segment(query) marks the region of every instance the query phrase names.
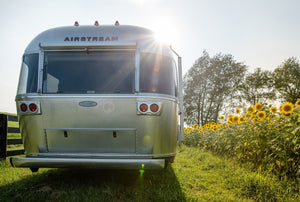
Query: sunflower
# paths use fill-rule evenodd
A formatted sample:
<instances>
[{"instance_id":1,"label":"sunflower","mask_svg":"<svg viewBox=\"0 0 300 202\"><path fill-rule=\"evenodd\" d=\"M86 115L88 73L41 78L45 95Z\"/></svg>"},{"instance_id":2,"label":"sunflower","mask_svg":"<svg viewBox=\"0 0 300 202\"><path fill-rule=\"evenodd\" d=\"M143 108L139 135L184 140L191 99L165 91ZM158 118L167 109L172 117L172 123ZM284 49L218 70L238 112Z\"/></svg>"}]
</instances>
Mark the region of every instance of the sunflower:
<instances>
[{"instance_id":1,"label":"sunflower","mask_svg":"<svg viewBox=\"0 0 300 202\"><path fill-rule=\"evenodd\" d=\"M271 107L270 110L271 112L276 113L277 111L277 107Z\"/></svg>"},{"instance_id":2,"label":"sunflower","mask_svg":"<svg viewBox=\"0 0 300 202\"><path fill-rule=\"evenodd\" d=\"M282 109L283 113L288 114L292 112L294 108L293 104L288 102L289 103L286 103L282 105Z\"/></svg>"},{"instance_id":3,"label":"sunflower","mask_svg":"<svg viewBox=\"0 0 300 202\"><path fill-rule=\"evenodd\" d=\"M300 98L295 104L296 107L300 108Z\"/></svg>"},{"instance_id":4,"label":"sunflower","mask_svg":"<svg viewBox=\"0 0 300 202\"><path fill-rule=\"evenodd\" d=\"M242 115L240 118L239 116L239 123L243 123L245 119L244 118Z\"/></svg>"},{"instance_id":5,"label":"sunflower","mask_svg":"<svg viewBox=\"0 0 300 202\"><path fill-rule=\"evenodd\" d=\"M210 129L215 132L217 131L217 126L215 125L216 126L211 126L211 128Z\"/></svg>"},{"instance_id":6,"label":"sunflower","mask_svg":"<svg viewBox=\"0 0 300 202\"><path fill-rule=\"evenodd\" d=\"M257 117L260 119L264 119L266 117L266 113L263 111L261 111L257 113Z\"/></svg>"},{"instance_id":7,"label":"sunflower","mask_svg":"<svg viewBox=\"0 0 300 202\"><path fill-rule=\"evenodd\" d=\"M282 114L283 112L283 105L280 105L279 108L279 110Z\"/></svg>"},{"instance_id":8,"label":"sunflower","mask_svg":"<svg viewBox=\"0 0 300 202\"><path fill-rule=\"evenodd\" d=\"M228 116L228 122L232 123L233 121L233 116L234 115L230 114Z\"/></svg>"},{"instance_id":9,"label":"sunflower","mask_svg":"<svg viewBox=\"0 0 300 202\"><path fill-rule=\"evenodd\" d=\"M222 120L224 119L224 116L220 116L219 119Z\"/></svg>"},{"instance_id":10,"label":"sunflower","mask_svg":"<svg viewBox=\"0 0 300 202\"><path fill-rule=\"evenodd\" d=\"M236 112L238 115L241 111L241 109L237 108L236 111Z\"/></svg>"},{"instance_id":11,"label":"sunflower","mask_svg":"<svg viewBox=\"0 0 300 202\"><path fill-rule=\"evenodd\" d=\"M261 111L262 109L262 104L260 103L256 103L254 107L256 111Z\"/></svg>"},{"instance_id":12,"label":"sunflower","mask_svg":"<svg viewBox=\"0 0 300 202\"><path fill-rule=\"evenodd\" d=\"M233 122L236 123L238 123L239 117L238 116L234 116L233 118Z\"/></svg>"},{"instance_id":13,"label":"sunflower","mask_svg":"<svg viewBox=\"0 0 300 202\"><path fill-rule=\"evenodd\" d=\"M254 110L255 109L251 106L247 108L246 112L249 114L251 114Z\"/></svg>"}]
</instances>

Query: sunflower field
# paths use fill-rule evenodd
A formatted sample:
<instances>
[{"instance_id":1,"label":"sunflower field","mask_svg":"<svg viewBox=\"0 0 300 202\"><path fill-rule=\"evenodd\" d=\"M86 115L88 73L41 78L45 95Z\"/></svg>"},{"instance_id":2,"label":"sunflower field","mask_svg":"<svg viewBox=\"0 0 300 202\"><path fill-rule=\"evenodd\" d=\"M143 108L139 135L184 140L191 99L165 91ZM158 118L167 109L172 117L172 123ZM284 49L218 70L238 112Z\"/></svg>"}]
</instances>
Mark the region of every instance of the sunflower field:
<instances>
[{"instance_id":1,"label":"sunflower field","mask_svg":"<svg viewBox=\"0 0 300 202\"><path fill-rule=\"evenodd\" d=\"M291 103L284 103L279 108L265 104L258 103L253 106L248 107L246 111L242 114L240 109L236 109L236 115L232 114L227 117L219 116L220 121L217 123L209 123L200 127L196 124L185 129L185 139L184 143L188 145L198 146L206 150L210 150L221 155L225 155L233 157L255 169L262 171L271 171L281 179L300 180L300 99L295 104Z\"/></svg>"}]
</instances>

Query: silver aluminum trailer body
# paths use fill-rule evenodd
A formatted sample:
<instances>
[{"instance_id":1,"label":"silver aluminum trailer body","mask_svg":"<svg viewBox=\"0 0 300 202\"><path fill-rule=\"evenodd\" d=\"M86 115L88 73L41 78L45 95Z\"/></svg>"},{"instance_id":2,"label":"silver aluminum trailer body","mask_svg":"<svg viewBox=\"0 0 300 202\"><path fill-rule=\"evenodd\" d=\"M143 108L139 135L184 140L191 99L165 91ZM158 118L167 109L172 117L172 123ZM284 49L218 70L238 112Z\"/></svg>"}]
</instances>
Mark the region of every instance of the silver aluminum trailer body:
<instances>
[{"instance_id":1,"label":"silver aluminum trailer body","mask_svg":"<svg viewBox=\"0 0 300 202\"><path fill-rule=\"evenodd\" d=\"M178 85L178 70L172 49L165 45L156 42L151 31L140 27L121 25L110 26L106 25L100 26L73 26L54 28L41 33L28 46L24 54L16 100L17 110L26 157L22 158L16 157L11 158L12 165L16 167L28 167L34 170L41 167L67 167L153 169L165 167L168 162L172 161L176 153L176 145L183 131L179 127L179 113L183 117L179 99L182 100L181 81ZM179 72L181 78L181 68Z\"/></svg>"}]
</instances>

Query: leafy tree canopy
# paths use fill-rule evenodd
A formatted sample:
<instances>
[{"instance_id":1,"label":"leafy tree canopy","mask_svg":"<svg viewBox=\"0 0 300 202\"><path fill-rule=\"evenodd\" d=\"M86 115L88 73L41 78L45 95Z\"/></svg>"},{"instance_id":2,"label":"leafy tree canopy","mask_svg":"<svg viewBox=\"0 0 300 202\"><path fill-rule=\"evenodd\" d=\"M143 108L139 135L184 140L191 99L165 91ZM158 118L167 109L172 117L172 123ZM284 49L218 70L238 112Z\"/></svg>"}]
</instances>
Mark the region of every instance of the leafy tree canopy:
<instances>
[{"instance_id":1,"label":"leafy tree canopy","mask_svg":"<svg viewBox=\"0 0 300 202\"><path fill-rule=\"evenodd\" d=\"M280 66L274 70L273 75L274 81L274 85L276 89L280 95L280 99L284 102L288 102L295 103L300 97L300 64L298 60L294 57L291 57L284 61L281 66Z\"/></svg>"},{"instance_id":2,"label":"leafy tree canopy","mask_svg":"<svg viewBox=\"0 0 300 202\"><path fill-rule=\"evenodd\" d=\"M240 96L239 95L240 100L244 100L247 103L253 106L257 103L264 103L268 101L269 100L273 100L276 98L276 94L273 85L274 87L274 81L272 77L272 72L265 70L260 69L262 68L256 68L254 72L252 73L248 73L245 78L239 86Z\"/></svg>"},{"instance_id":3,"label":"leafy tree canopy","mask_svg":"<svg viewBox=\"0 0 300 202\"><path fill-rule=\"evenodd\" d=\"M197 123L203 125L212 121L217 121L220 112L225 102L230 100L236 92L239 81L243 79L248 68L243 64L235 61L232 55L224 55L220 53L211 58L207 52L203 50L203 55L197 60L184 77L184 96L185 120L188 124Z\"/></svg>"}]
</instances>

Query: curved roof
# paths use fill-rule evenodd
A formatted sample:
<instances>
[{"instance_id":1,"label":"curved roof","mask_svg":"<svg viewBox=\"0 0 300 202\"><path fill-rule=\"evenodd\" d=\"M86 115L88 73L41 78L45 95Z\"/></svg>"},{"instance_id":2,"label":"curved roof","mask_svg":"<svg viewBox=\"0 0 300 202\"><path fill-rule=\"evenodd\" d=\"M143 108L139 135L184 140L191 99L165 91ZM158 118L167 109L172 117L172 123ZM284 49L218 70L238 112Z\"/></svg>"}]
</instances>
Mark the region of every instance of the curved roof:
<instances>
[{"instance_id":1,"label":"curved roof","mask_svg":"<svg viewBox=\"0 0 300 202\"><path fill-rule=\"evenodd\" d=\"M119 45L117 46L128 45L134 45L143 50L155 47L156 51L158 46L166 50L167 46L159 44L155 39L154 34L151 30L144 28L135 26L127 25L101 25L97 26L87 25L79 26L69 26L53 28L45 31L41 33L33 39L27 47L25 52L33 52L38 51L40 47L65 47L104 46Z\"/></svg>"}]
</instances>

